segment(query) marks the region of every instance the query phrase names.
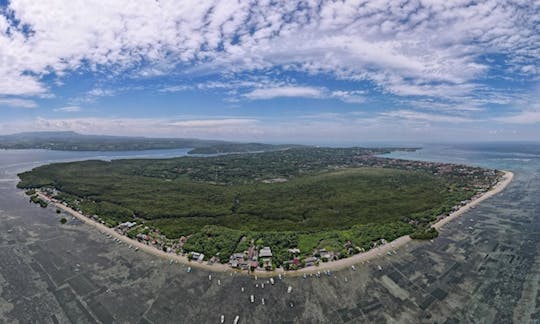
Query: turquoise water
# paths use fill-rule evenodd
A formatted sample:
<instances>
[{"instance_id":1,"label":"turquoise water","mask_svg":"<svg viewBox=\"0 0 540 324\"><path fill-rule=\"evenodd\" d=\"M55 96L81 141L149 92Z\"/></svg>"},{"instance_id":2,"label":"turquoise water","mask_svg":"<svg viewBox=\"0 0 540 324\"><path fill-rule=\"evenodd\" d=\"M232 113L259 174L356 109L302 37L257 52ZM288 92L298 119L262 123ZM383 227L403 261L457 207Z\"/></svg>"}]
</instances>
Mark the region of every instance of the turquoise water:
<instances>
[{"instance_id":1,"label":"turquoise water","mask_svg":"<svg viewBox=\"0 0 540 324\"><path fill-rule=\"evenodd\" d=\"M395 152L385 155L387 157L416 160L430 161L475 165L490 168L509 170L518 170L532 168L540 162L540 144L526 144L516 143L512 144L504 143L502 144L478 144L474 145L470 144L464 145L424 145L420 150L413 152Z\"/></svg>"}]
</instances>

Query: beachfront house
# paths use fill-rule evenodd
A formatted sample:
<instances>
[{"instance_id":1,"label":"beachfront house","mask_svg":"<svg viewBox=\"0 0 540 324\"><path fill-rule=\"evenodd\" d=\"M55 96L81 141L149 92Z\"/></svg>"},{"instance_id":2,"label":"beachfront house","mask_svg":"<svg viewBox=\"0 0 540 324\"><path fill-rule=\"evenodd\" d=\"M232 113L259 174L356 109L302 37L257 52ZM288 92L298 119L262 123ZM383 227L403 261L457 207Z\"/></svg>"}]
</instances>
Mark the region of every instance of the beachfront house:
<instances>
[{"instance_id":1,"label":"beachfront house","mask_svg":"<svg viewBox=\"0 0 540 324\"><path fill-rule=\"evenodd\" d=\"M270 258L272 257L272 253L270 247L263 247L259 252L259 258Z\"/></svg>"}]
</instances>

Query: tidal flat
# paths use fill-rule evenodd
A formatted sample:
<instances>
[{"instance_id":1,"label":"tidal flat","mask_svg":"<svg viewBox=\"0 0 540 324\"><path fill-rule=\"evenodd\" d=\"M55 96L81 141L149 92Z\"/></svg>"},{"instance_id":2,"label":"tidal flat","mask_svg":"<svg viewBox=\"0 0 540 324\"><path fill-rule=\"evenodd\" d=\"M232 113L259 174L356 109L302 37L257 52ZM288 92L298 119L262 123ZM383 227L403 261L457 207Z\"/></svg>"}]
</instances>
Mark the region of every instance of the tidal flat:
<instances>
[{"instance_id":1,"label":"tidal flat","mask_svg":"<svg viewBox=\"0 0 540 324\"><path fill-rule=\"evenodd\" d=\"M465 154L447 151L448 156L463 156L464 162L511 170L515 175L513 182L501 193L489 199L443 227L438 238L430 242L413 242L390 254L356 267L320 276L274 278L275 284L270 284L268 278L253 278L241 274L213 273L194 268L189 273L186 266L133 250L124 244L119 244L92 228L66 215L56 214L54 209L43 209L30 204L22 191L15 189L17 172L54 159L77 159L76 154L58 157L60 153L46 152L17 155L11 151L1 151L0 159L0 322L90 323L99 322L161 323L204 322L219 323L222 314L228 324L238 315L241 323L357 323L361 322L448 323L468 322L533 323L540 321L540 201L540 155L502 154ZM444 160L444 155L432 155L421 157ZM61 225L59 221L63 216L68 218L67 224Z\"/></svg>"}]
</instances>

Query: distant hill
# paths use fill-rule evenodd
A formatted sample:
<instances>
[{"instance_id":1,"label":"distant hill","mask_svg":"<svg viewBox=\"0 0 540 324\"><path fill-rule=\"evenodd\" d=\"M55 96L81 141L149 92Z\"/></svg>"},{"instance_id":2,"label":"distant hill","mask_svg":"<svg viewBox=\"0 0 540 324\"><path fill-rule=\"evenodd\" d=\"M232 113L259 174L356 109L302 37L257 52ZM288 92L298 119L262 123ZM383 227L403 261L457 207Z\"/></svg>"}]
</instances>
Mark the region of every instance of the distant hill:
<instances>
[{"instance_id":1,"label":"distant hill","mask_svg":"<svg viewBox=\"0 0 540 324\"><path fill-rule=\"evenodd\" d=\"M187 138L156 138L117 136L99 135L85 135L70 131L62 131L60 132L28 132L6 135L0 135L0 149L41 149L71 151L131 151L161 149L172 149L191 148L190 154L207 154L264 151L278 150L298 145L277 145L257 143L240 143L216 140L206 140Z\"/></svg>"}]
</instances>

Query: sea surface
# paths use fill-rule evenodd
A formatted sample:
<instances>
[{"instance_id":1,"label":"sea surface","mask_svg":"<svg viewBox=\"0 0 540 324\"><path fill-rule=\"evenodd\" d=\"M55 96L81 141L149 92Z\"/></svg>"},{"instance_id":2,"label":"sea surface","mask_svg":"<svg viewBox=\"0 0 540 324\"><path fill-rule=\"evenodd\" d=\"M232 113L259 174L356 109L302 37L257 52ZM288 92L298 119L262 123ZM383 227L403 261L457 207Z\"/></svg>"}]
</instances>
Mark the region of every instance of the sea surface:
<instances>
[{"instance_id":1,"label":"sea surface","mask_svg":"<svg viewBox=\"0 0 540 324\"><path fill-rule=\"evenodd\" d=\"M386 156L397 158L458 163L508 170L515 173L514 181L501 193L477 206L443 228L440 237L430 242L415 242L368 263L317 278L285 277L271 285L268 280L239 274L215 273L209 279L209 272L194 268L189 273L186 266L130 249L126 244L119 244L70 216L67 225L61 225L59 219L67 215L57 215L53 208L44 209L29 203L23 192L16 189L17 173L51 162L93 159L142 158L184 156L188 150L170 150L135 152L70 152L35 150L0 150L0 323L219 323L221 314L231 324L237 315L243 323L540 323L540 143L491 143L489 144L423 145L423 149L415 152L396 152ZM251 294L256 302L250 303Z\"/></svg>"}]
</instances>

